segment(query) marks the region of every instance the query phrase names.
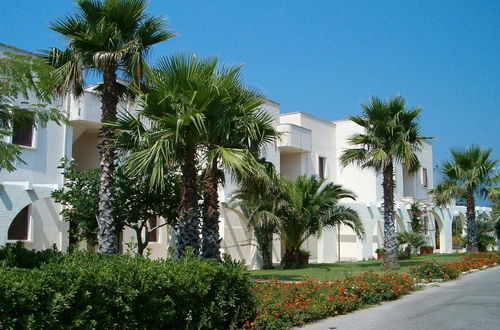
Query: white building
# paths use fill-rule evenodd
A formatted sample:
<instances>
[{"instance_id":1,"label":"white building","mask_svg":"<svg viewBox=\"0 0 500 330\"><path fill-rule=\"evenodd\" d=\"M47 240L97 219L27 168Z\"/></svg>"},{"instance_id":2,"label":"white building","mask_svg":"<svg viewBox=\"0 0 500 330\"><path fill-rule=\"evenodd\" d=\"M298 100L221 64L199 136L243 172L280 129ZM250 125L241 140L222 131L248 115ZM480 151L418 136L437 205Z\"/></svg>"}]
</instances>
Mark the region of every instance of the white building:
<instances>
[{"instance_id":1,"label":"white building","mask_svg":"<svg viewBox=\"0 0 500 330\"><path fill-rule=\"evenodd\" d=\"M68 247L68 224L62 220L59 214L61 207L50 198L51 191L62 186L64 179L59 168L61 158L66 157L75 160L80 170L98 167L97 135L100 124L101 113L99 96L89 87L80 99L68 99L56 105L68 113L71 125L59 126L51 122L44 128L39 127L15 132L12 142L22 145L22 158L27 164L19 164L16 171L9 173L5 171L0 171L0 245L21 240L28 248L45 249L54 246L63 251ZM342 168L338 162L341 152L348 147L347 138L354 133L362 131L360 127L348 120L342 120L330 122L302 112L280 114L279 104L269 100L263 107L274 116L277 129L285 134L276 145L269 145L265 151L265 157L274 164L281 174L294 178L302 174L318 175L354 191L358 197L355 203L347 203L361 214L367 237L360 241L348 227L324 231L319 238L310 238L303 248L310 250L312 261L323 262L369 259L375 256L374 250L383 245L381 205L382 197L381 176L372 171L352 166ZM423 167L418 174L410 174L400 165L396 165L396 183L397 231L408 230L410 221L409 204L414 200L427 200L427 192L433 185L432 145L428 143L417 153ZM224 251L254 267L258 263L255 242L243 216L239 211L221 208L221 225L222 247ZM429 202L427 208L426 232L429 242L441 253L453 252L451 232L453 218L458 217L464 222L465 207L454 206L444 209L433 208ZM149 245L152 257L166 257L172 232L170 228L162 227ZM126 245L136 235L127 228L122 235L123 251L128 250ZM272 253L276 262L280 260L282 247L277 236ZM220 194L222 202L226 202L234 188L229 182ZM0 52L22 52L0 43ZM492 211L488 208L477 208L477 212L487 215ZM128 108L129 104L119 104L123 108Z\"/></svg>"}]
</instances>

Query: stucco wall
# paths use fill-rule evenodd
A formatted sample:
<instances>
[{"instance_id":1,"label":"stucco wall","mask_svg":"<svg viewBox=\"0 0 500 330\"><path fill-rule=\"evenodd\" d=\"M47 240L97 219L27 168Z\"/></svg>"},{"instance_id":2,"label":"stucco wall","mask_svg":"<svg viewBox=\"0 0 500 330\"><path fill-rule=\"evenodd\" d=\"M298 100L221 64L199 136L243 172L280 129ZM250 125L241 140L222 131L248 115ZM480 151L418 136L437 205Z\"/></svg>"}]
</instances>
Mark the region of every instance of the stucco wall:
<instances>
[{"instance_id":1,"label":"stucco wall","mask_svg":"<svg viewBox=\"0 0 500 330\"><path fill-rule=\"evenodd\" d=\"M355 164L342 167L338 162L344 150L348 149L353 147L348 143L348 138L354 134L363 132L363 128L351 121L344 120L340 121L335 121L336 131L336 151L337 171L336 173L337 183L341 184L346 188L355 192L357 196L356 201L363 203L377 201L377 177L375 171L370 169L362 169Z\"/></svg>"}]
</instances>

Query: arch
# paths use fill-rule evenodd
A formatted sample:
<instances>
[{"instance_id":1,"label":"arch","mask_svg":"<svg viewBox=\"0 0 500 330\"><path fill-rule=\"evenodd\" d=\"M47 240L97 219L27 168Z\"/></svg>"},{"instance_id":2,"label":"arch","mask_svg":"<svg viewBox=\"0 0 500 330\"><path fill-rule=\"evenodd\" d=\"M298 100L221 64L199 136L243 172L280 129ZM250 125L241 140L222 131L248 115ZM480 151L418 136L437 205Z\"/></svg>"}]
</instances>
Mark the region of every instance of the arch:
<instances>
[{"instance_id":1,"label":"arch","mask_svg":"<svg viewBox=\"0 0 500 330\"><path fill-rule=\"evenodd\" d=\"M435 231L435 236L431 238L433 242L435 247L437 246L436 238L439 237L439 247L440 253L452 253L452 221L447 221L438 214L435 210L432 209L427 212L431 214L435 224L437 224L437 228L434 228L436 232Z\"/></svg>"},{"instance_id":2,"label":"arch","mask_svg":"<svg viewBox=\"0 0 500 330\"><path fill-rule=\"evenodd\" d=\"M28 182L20 182L18 183L4 183L2 189L0 189L0 246L5 245L9 228L15 217L26 207L31 204L41 200L50 199L52 190L58 186L52 185L32 185ZM55 217L59 218L59 214L54 214Z\"/></svg>"},{"instance_id":3,"label":"arch","mask_svg":"<svg viewBox=\"0 0 500 330\"><path fill-rule=\"evenodd\" d=\"M396 213L395 216L395 228L396 232L406 232L407 230L407 229L404 223L403 219L400 215Z\"/></svg>"}]
</instances>

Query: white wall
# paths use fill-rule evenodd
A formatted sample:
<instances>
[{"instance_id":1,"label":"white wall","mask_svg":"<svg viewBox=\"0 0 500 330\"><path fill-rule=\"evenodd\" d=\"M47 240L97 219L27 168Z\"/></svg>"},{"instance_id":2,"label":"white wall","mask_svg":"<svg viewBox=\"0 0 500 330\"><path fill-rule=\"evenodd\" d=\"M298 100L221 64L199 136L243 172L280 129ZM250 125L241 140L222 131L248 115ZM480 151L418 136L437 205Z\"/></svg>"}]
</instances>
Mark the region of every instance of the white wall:
<instances>
[{"instance_id":1,"label":"white wall","mask_svg":"<svg viewBox=\"0 0 500 330\"><path fill-rule=\"evenodd\" d=\"M348 142L348 138L354 134L359 133L363 133L362 127L351 121L345 120L338 121L334 121L336 128L336 152L335 152L337 164L336 178L338 178L337 183L341 184L346 188L355 192L357 196L356 201L362 203L373 202L377 202L377 176L375 171L371 169L362 169L355 164L342 167L338 161L345 150L353 147Z\"/></svg>"}]
</instances>

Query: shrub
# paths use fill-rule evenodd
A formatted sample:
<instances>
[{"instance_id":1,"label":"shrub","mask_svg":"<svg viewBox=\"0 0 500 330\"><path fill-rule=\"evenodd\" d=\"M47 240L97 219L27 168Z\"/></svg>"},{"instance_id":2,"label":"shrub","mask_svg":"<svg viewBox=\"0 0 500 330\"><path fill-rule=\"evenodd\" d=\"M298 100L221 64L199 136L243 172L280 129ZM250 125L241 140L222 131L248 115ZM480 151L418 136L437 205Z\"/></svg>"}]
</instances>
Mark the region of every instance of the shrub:
<instances>
[{"instance_id":1,"label":"shrub","mask_svg":"<svg viewBox=\"0 0 500 330\"><path fill-rule=\"evenodd\" d=\"M252 290L258 301L257 314L255 318L247 320L246 328L284 329L328 317L346 313L359 308L364 305L378 303L384 300L391 300L408 293L413 289L414 283L408 274L402 274L390 273L383 275L375 273L364 273L347 279L330 282L321 282L310 280L306 280L296 283L270 282L266 283L256 283Z\"/></svg>"},{"instance_id":2,"label":"shrub","mask_svg":"<svg viewBox=\"0 0 500 330\"><path fill-rule=\"evenodd\" d=\"M194 328L209 329L226 329L233 325L238 326L238 320L252 318L255 308L250 289L251 284L248 272L240 263L234 262L226 258L222 263L194 258L178 260L152 261L148 259L125 256L78 253L53 259L39 268L30 270L15 268L0 267L0 328L51 328L55 329L78 328L123 329L190 329Z\"/></svg>"},{"instance_id":3,"label":"shrub","mask_svg":"<svg viewBox=\"0 0 500 330\"><path fill-rule=\"evenodd\" d=\"M0 248L0 262L5 266L10 267L14 267L30 269L39 267L53 258L61 255L54 246L54 249L49 249L41 251L29 250L24 247L22 242L17 242L14 244L8 244Z\"/></svg>"},{"instance_id":4,"label":"shrub","mask_svg":"<svg viewBox=\"0 0 500 330\"><path fill-rule=\"evenodd\" d=\"M455 269L447 264L442 264L435 261L428 261L420 264L411 268L411 272L415 278L420 279L428 280L437 279L449 280L458 278L459 272Z\"/></svg>"}]
</instances>

